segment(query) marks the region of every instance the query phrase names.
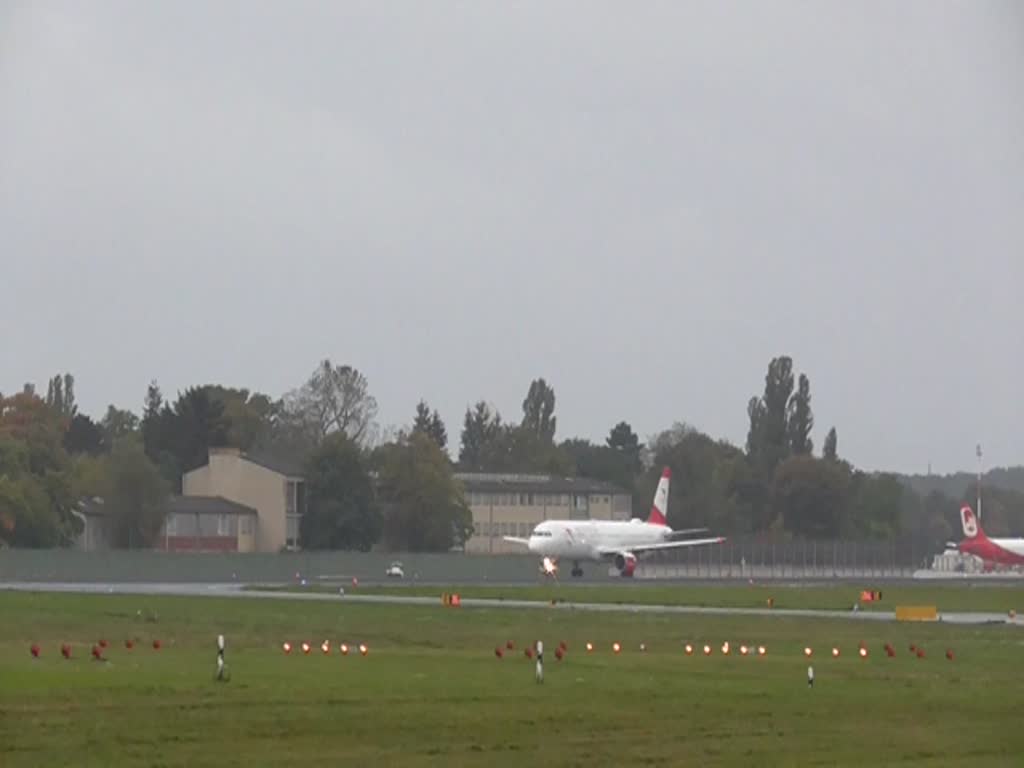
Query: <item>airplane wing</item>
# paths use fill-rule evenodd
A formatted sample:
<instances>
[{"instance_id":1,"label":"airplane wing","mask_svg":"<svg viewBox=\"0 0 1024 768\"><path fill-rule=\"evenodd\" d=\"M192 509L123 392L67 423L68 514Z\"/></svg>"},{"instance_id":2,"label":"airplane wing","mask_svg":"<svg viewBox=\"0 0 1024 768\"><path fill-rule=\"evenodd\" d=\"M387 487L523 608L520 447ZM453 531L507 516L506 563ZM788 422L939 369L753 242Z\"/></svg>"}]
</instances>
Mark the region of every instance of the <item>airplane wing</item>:
<instances>
[{"instance_id":1,"label":"airplane wing","mask_svg":"<svg viewBox=\"0 0 1024 768\"><path fill-rule=\"evenodd\" d=\"M599 547L598 551L602 556L607 555L613 555L626 551L636 553L668 549L681 547L721 543L725 541L724 537L661 542L657 543L624 547Z\"/></svg>"},{"instance_id":2,"label":"airplane wing","mask_svg":"<svg viewBox=\"0 0 1024 768\"><path fill-rule=\"evenodd\" d=\"M520 544L525 546L529 546L529 540L525 538L508 536L502 536L503 540L513 543Z\"/></svg>"},{"instance_id":3,"label":"airplane wing","mask_svg":"<svg viewBox=\"0 0 1024 768\"><path fill-rule=\"evenodd\" d=\"M704 533L708 532L709 528L692 528L690 529L686 529L674 530L669 534L672 539L686 535L698 533Z\"/></svg>"}]
</instances>

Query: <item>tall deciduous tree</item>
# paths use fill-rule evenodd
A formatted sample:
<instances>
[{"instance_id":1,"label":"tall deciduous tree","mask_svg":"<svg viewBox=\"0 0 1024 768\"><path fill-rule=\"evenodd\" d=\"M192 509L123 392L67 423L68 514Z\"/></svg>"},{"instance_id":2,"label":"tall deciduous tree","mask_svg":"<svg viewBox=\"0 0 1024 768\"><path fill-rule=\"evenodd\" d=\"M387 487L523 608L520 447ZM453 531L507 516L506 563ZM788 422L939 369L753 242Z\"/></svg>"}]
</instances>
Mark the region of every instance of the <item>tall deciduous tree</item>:
<instances>
[{"instance_id":1,"label":"tall deciduous tree","mask_svg":"<svg viewBox=\"0 0 1024 768\"><path fill-rule=\"evenodd\" d=\"M823 451L824 458L834 461L838 459L837 450L837 433L834 425L829 431L824 442Z\"/></svg>"},{"instance_id":2,"label":"tall deciduous tree","mask_svg":"<svg viewBox=\"0 0 1024 768\"><path fill-rule=\"evenodd\" d=\"M335 431L340 431L363 447L371 436L377 411L376 399L369 393L367 378L355 368L347 365L333 365L329 359L324 359L303 386L287 394L284 399L284 417L292 428L300 430L312 446L319 445L327 435Z\"/></svg>"},{"instance_id":3,"label":"tall deciduous tree","mask_svg":"<svg viewBox=\"0 0 1024 768\"><path fill-rule=\"evenodd\" d=\"M521 425L524 430L537 437L541 444L552 444L556 432L557 420L554 414L556 400L554 391L542 377L531 382L528 392L523 402L523 418Z\"/></svg>"},{"instance_id":4,"label":"tall deciduous tree","mask_svg":"<svg viewBox=\"0 0 1024 768\"><path fill-rule=\"evenodd\" d=\"M314 452L307 463L306 478L308 493L308 508L301 521L301 538L304 549L360 550L367 551L379 540L382 530L382 520L371 480L357 445L343 433L337 432L328 436Z\"/></svg>"},{"instance_id":5,"label":"tall deciduous tree","mask_svg":"<svg viewBox=\"0 0 1024 768\"><path fill-rule=\"evenodd\" d=\"M792 455L810 455L813 450L813 442L810 436L814 423L811 405L810 383L808 377L804 374L799 375L797 391L789 399L787 425L789 449Z\"/></svg>"},{"instance_id":6,"label":"tall deciduous tree","mask_svg":"<svg viewBox=\"0 0 1024 768\"><path fill-rule=\"evenodd\" d=\"M139 428L139 418L129 410L118 409L113 405L109 405L105 415L101 422L101 426L106 444L112 446L116 440L133 435Z\"/></svg>"},{"instance_id":7,"label":"tall deciduous tree","mask_svg":"<svg viewBox=\"0 0 1024 768\"><path fill-rule=\"evenodd\" d=\"M107 460L106 492L104 496L104 506L109 515L110 532L113 543L117 546L132 548L148 548L157 544L159 534L164 522L169 488L156 466L147 457L138 437L119 440L115 443Z\"/></svg>"},{"instance_id":8,"label":"tall deciduous tree","mask_svg":"<svg viewBox=\"0 0 1024 768\"><path fill-rule=\"evenodd\" d=\"M221 402L223 409L223 416L227 426L226 443L243 451L249 451L257 447L266 445L274 427L277 411L274 401L266 395L243 388L239 389L208 384L204 389L212 400Z\"/></svg>"},{"instance_id":9,"label":"tall deciduous tree","mask_svg":"<svg viewBox=\"0 0 1024 768\"><path fill-rule=\"evenodd\" d=\"M49 380L46 401L47 405L57 413L67 424L77 413L77 406L75 402L74 387L74 378L69 372L62 375L57 375Z\"/></svg>"},{"instance_id":10,"label":"tall deciduous tree","mask_svg":"<svg viewBox=\"0 0 1024 768\"><path fill-rule=\"evenodd\" d=\"M28 547L51 547L70 543L78 529L78 523L71 514L70 462L63 446L64 427L63 417L36 395L24 393L0 400L0 478L4 479L0 499L0 537L9 544Z\"/></svg>"},{"instance_id":11,"label":"tall deciduous tree","mask_svg":"<svg viewBox=\"0 0 1024 768\"><path fill-rule=\"evenodd\" d=\"M380 496L384 517L384 538L390 549L405 551L444 551L463 544L472 532L472 518L460 485L454 477L450 463L436 443L424 434L415 431L388 453L380 475Z\"/></svg>"}]
</instances>

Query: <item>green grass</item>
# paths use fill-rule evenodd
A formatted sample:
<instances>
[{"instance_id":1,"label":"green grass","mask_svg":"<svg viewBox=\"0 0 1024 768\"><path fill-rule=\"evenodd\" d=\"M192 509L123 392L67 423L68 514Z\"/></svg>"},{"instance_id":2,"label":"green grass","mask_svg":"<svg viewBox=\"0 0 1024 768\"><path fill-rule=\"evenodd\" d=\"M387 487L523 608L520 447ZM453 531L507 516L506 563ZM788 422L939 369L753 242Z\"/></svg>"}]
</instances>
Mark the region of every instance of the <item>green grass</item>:
<instances>
[{"instance_id":1,"label":"green grass","mask_svg":"<svg viewBox=\"0 0 1024 768\"><path fill-rule=\"evenodd\" d=\"M683 616L502 609L480 609L267 600L0 593L0 766L245 766L318 765L597 766L627 761L632 765L934 765L1017 766L1024 751L1024 732L1013 725L1024 702L1024 687L1017 682L1024 641L1021 629L770 617ZM547 643L547 683L538 687L520 649L539 636ZM216 633L226 634L232 681L213 682ZM724 657L716 650L725 641L766 645L765 658ZM110 642L108 664L88 661L88 647L102 636ZM816 688L806 689L804 644L815 647ZM338 655L340 641L368 644L368 657ZM314 644L311 656L281 653L284 640ZM711 658L681 652L685 641L716 647ZM565 661L555 662L553 650L562 639L570 646ZM927 649L927 659L912 658L906 649L912 641ZM510 639L517 648L499 661L493 650ZM58 656L62 641L75 644L72 662ZM325 638L336 646L330 658L314 648ZM42 658L34 661L27 650L34 641L43 648ZM871 649L867 660L855 656L860 640ZM899 654L890 660L881 649L888 640ZM844 651L839 660L828 657L833 643ZM130 652L122 644L129 636L141 643ZM624 644L620 656L609 651L613 640ZM957 653L952 663L942 656L948 646ZM592 655L583 650L588 640L598 646Z\"/></svg>"},{"instance_id":2,"label":"green grass","mask_svg":"<svg viewBox=\"0 0 1024 768\"><path fill-rule=\"evenodd\" d=\"M652 585L641 582L629 585L595 585L549 584L541 586L468 586L454 585L449 587L402 585L345 587L348 594L429 596L439 598L443 592L456 592L466 598L478 598L601 603L635 603L653 605L679 605L765 608L772 597L775 608L849 610L859 599L861 589L881 589L883 600L877 603L862 603L861 610L893 611L896 605L935 605L941 611L1006 612L1012 610L1024 611L1024 587L990 585L877 585L867 582L862 586L838 585L833 586L786 584L731 585L709 584ZM318 591L336 593L338 586L316 585L307 586L249 587L255 589L301 592Z\"/></svg>"}]
</instances>

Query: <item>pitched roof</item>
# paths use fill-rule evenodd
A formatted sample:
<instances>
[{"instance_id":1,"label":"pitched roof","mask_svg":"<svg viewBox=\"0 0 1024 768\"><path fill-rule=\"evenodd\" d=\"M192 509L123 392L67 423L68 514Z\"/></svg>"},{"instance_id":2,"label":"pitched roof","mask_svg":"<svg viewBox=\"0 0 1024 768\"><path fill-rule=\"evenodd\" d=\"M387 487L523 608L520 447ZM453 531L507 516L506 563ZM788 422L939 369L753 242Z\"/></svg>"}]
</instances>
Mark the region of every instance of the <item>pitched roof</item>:
<instances>
[{"instance_id":1,"label":"pitched roof","mask_svg":"<svg viewBox=\"0 0 1024 768\"><path fill-rule=\"evenodd\" d=\"M235 447L221 446L211 446L208 450L208 456L219 455L233 456L287 477L302 478L304 474L304 469L301 460L294 456L276 452L263 450L250 453L246 453ZM209 466L209 457L207 463L203 466Z\"/></svg>"},{"instance_id":2,"label":"pitched roof","mask_svg":"<svg viewBox=\"0 0 1024 768\"><path fill-rule=\"evenodd\" d=\"M229 500L219 496L171 496L165 504L165 511L169 514L217 515L224 514L231 514L238 515L247 514L256 515L257 511L250 507Z\"/></svg>"},{"instance_id":3,"label":"pitched roof","mask_svg":"<svg viewBox=\"0 0 1024 768\"><path fill-rule=\"evenodd\" d=\"M285 457L261 452L256 454L242 453L241 458L270 470L289 477L303 478L304 474L304 469L301 462L294 457Z\"/></svg>"},{"instance_id":4,"label":"pitched roof","mask_svg":"<svg viewBox=\"0 0 1024 768\"><path fill-rule=\"evenodd\" d=\"M592 494L627 495L629 491L607 482L582 477L557 477L546 475L529 475L478 473L456 473L455 478L461 481L467 490L477 492L495 492L499 493L528 492L571 494Z\"/></svg>"},{"instance_id":5,"label":"pitched roof","mask_svg":"<svg viewBox=\"0 0 1024 768\"><path fill-rule=\"evenodd\" d=\"M257 515L257 510L219 496L171 496L165 502L164 507L165 513L210 515L219 514L246 514ZM104 499L98 497L82 498L78 503L78 510L87 517L104 517L109 513L105 508Z\"/></svg>"}]
</instances>

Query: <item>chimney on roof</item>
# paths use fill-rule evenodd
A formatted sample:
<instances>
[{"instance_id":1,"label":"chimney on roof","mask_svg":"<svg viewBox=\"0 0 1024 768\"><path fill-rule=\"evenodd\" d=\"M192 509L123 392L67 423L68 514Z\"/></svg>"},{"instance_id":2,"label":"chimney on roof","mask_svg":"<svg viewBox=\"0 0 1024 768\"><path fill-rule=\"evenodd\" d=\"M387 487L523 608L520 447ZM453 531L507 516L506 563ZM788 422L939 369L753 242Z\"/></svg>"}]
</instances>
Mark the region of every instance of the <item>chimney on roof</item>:
<instances>
[{"instance_id":1,"label":"chimney on roof","mask_svg":"<svg viewBox=\"0 0 1024 768\"><path fill-rule=\"evenodd\" d=\"M228 446L210 446L208 449L209 456L220 455L237 456L241 456L241 451L239 448Z\"/></svg>"}]
</instances>

